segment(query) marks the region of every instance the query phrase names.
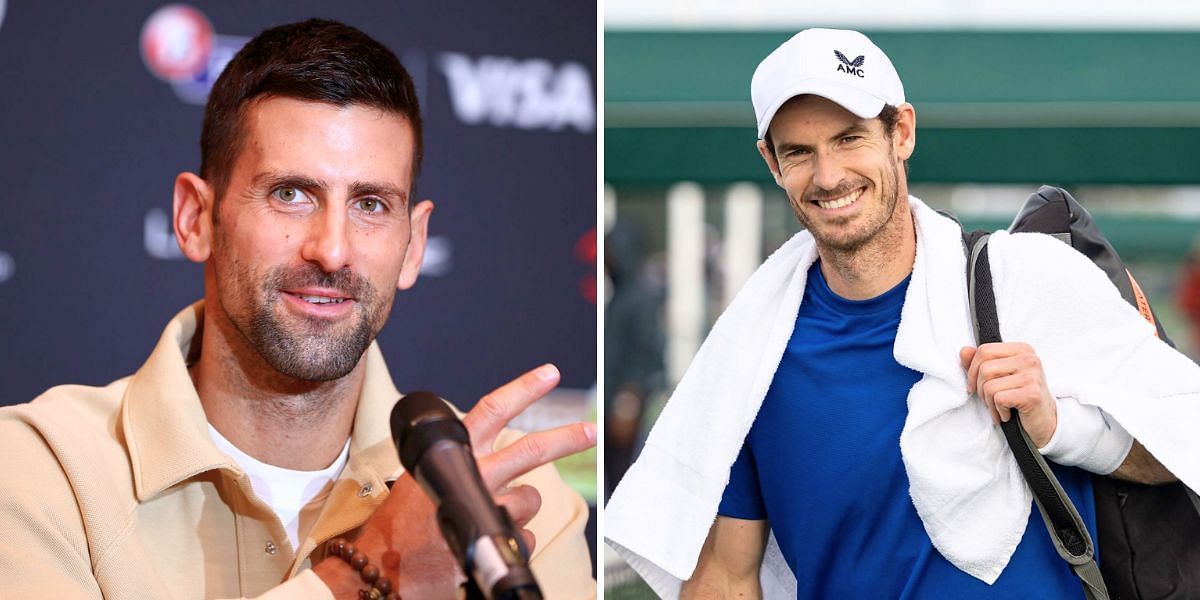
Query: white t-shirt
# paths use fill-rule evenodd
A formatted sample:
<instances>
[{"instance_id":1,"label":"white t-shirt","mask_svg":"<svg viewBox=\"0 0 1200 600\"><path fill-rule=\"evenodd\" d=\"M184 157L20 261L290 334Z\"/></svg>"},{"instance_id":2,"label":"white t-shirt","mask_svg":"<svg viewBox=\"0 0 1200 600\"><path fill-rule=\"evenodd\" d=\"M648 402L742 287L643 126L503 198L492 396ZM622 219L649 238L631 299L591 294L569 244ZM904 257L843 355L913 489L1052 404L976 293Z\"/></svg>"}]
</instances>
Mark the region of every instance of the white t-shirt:
<instances>
[{"instance_id":1,"label":"white t-shirt","mask_svg":"<svg viewBox=\"0 0 1200 600\"><path fill-rule=\"evenodd\" d=\"M348 438L339 456L327 467L318 471L302 471L286 469L261 462L241 451L219 433L213 426L208 424L210 436L218 449L225 453L248 474L254 493L274 511L286 531L293 550L299 547L299 534L302 527L306 531L315 517L326 496L347 462L350 442Z\"/></svg>"}]
</instances>

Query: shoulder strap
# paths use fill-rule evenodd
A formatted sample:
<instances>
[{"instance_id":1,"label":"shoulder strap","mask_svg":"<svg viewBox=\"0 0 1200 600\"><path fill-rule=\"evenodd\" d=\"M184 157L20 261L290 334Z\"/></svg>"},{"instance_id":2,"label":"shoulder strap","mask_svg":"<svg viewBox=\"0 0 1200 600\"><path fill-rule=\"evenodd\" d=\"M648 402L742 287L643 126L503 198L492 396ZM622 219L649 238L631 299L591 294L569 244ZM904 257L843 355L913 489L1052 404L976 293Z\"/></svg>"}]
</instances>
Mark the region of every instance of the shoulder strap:
<instances>
[{"instance_id":1,"label":"shoulder strap","mask_svg":"<svg viewBox=\"0 0 1200 600\"><path fill-rule=\"evenodd\" d=\"M1108 594L1099 569L1095 561L1093 544L1080 515L1022 426L1015 410L1010 420L1001 424L1002 431L1030 489L1057 551L1079 577L1088 600L1108 600ZM962 234L968 259L967 266L968 289L972 318L978 344L1001 342L988 254L988 234L980 231Z\"/></svg>"}]
</instances>

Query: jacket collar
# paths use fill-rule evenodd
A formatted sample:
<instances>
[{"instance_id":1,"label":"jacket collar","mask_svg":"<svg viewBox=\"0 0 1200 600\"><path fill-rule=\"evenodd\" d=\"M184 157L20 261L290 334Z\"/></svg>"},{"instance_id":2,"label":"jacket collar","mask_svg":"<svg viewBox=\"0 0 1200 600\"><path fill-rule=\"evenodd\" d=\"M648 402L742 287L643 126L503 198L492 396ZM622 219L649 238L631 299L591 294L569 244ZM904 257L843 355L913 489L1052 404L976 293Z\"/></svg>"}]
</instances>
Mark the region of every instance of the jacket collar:
<instances>
[{"instance_id":1,"label":"jacket collar","mask_svg":"<svg viewBox=\"0 0 1200 600\"><path fill-rule=\"evenodd\" d=\"M147 361L130 379L122 406L122 429L129 452L137 498L144 501L181 482L211 470L227 470L235 477L242 476L242 470L214 446L207 431L207 419L187 369L189 358L199 355L199 335L203 325L204 308L202 300L183 310L170 321ZM342 477L382 488L385 481L395 479L401 471L386 417L399 397L377 344L373 342L362 359L366 361L364 380L351 436L350 455Z\"/></svg>"}]
</instances>

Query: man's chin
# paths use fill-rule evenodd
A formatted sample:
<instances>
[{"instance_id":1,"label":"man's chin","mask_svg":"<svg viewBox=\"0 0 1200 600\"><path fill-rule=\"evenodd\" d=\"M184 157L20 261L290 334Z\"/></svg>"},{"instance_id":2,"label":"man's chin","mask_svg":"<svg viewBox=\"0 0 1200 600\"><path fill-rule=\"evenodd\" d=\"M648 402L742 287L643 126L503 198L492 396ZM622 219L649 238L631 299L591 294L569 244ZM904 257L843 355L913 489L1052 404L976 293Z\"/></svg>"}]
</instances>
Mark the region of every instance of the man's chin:
<instances>
[{"instance_id":1,"label":"man's chin","mask_svg":"<svg viewBox=\"0 0 1200 600\"><path fill-rule=\"evenodd\" d=\"M819 245L839 249L856 246L861 242L862 232L857 230L850 222L824 222L818 224L808 223L807 228Z\"/></svg>"},{"instance_id":2,"label":"man's chin","mask_svg":"<svg viewBox=\"0 0 1200 600\"><path fill-rule=\"evenodd\" d=\"M356 352L352 349L336 348L323 351L319 349L312 349L294 354L288 354L270 350L265 352L263 358L278 372L292 379L310 382L325 382L339 379L351 373L359 362L366 348Z\"/></svg>"},{"instance_id":3,"label":"man's chin","mask_svg":"<svg viewBox=\"0 0 1200 600\"><path fill-rule=\"evenodd\" d=\"M291 319L257 323L258 327L252 327L253 335L252 342L258 354L274 369L285 376L302 381L322 382L338 379L350 373L355 367L376 336L371 327L364 320L353 318L344 320L310 319Z\"/></svg>"}]
</instances>

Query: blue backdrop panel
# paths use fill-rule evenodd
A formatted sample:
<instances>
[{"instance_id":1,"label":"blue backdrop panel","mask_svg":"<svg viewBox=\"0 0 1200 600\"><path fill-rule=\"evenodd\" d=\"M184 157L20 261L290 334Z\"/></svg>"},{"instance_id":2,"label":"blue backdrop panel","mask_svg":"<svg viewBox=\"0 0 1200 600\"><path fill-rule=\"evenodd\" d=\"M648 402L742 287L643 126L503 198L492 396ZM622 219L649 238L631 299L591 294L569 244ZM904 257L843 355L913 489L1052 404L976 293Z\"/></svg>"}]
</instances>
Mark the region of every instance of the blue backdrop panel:
<instances>
[{"instance_id":1,"label":"blue backdrop panel","mask_svg":"<svg viewBox=\"0 0 1200 600\"><path fill-rule=\"evenodd\" d=\"M166 16L165 30L145 31L151 15L162 15L163 2L76 3L0 0L0 340L0 405L24 402L57 383L103 384L135 371L150 351L169 317L202 295L202 267L180 258L170 232L171 190L176 173L199 168L198 143L206 84L240 44L266 27L316 16L340 20L363 30L395 51L417 80L426 122L426 157L417 195L435 200L430 256L416 289L400 294L380 341L401 390L433 389L464 406L522 371L550 360L561 367L565 388L589 388L595 380L594 238L596 185L594 4L532 0L498 4L474 0L445 3L373 2L195 3ZM188 82L172 84L158 75L187 65L200 55ZM144 32L157 52L144 59L140 46ZM204 19L211 26L211 51L204 52Z\"/></svg>"}]
</instances>

